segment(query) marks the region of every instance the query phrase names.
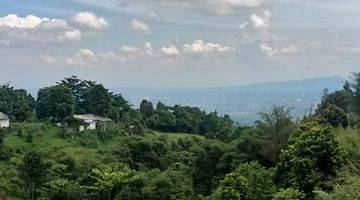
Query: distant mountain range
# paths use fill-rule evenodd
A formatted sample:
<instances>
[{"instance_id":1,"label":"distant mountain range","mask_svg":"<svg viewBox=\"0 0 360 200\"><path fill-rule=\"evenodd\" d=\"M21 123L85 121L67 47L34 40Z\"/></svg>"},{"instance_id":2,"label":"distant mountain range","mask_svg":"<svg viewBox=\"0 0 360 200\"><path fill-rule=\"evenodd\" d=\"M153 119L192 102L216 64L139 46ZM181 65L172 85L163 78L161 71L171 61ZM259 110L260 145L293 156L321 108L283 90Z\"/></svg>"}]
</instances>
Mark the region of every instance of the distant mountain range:
<instances>
[{"instance_id":1,"label":"distant mountain range","mask_svg":"<svg viewBox=\"0 0 360 200\"><path fill-rule=\"evenodd\" d=\"M217 111L221 114L228 114L237 122L241 124L252 124L258 117L260 112L268 111L274 105L285 105L294 108L293 112L296 117L300 117L307 113L318 104L321 98L324 87L331 91L341 89L345 79L341 77L327 77L323 78L317 78L301 80L274 82L266 82L248 85L224 87L182 88L177 87L151 88L130 87L128 88L113 88L112 90L120 93L137 108L142 99L147 99L153 101L154 107L159 100L168 105L173 105L177 104L195 106L207 111Z\"/></svg>"}]
</instances>

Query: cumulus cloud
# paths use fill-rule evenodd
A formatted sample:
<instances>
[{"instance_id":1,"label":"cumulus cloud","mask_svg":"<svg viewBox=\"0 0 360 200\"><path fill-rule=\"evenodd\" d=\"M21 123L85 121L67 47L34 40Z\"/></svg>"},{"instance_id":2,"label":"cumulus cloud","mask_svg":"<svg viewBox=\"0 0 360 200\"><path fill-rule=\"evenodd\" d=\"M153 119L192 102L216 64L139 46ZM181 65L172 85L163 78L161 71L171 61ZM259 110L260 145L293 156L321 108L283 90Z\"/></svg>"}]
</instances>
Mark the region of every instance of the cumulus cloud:
<instances>
[{"instance_id":1,"label":"cumulus cloud","mask_svg":"<svg viewBox=\"0 0 360 200\"><path fill-rule=\"evenodd\" d=\"M252 12L248 17L247 21L241 23L238 27L240 30L242 35L245 39L247 43L252 43L256 44L263 53L270 57L282 56L296 53L300 51L298 47L293 44L289 44L289 41L280 40L277 35L274 34L271 30L271 22L270 24L272 14L271 14L270 10L266 9L257 9Z\"/></svg>"},{"instance_id":2,"label":"cumulus cloud","mask_svg":"<svg viewBox=\"0 0 360 200\"><path fill-rule=\"evenodd\" d=\"M211 54L222 54L231 52L235 49L230 47L214 43L207 43L202 40L197 40L190 44L184 44L183 48L179 48L174 45L170 45L157 48L153 48L152 44L146 41L142 47L126 46L121 46L118 51L112 51L96 53L89 49L81 49L72 55L65 57L59 57L48 55L44 55L40 57L41 61L46 64L51 64L59 66L86 66L91 67L95 65L100 65L105 64L111 62L127 62L137 60L141 60L158 61L164 59L191 58L195 55L201 55L205 56Z\"/></svg>"},{"instance_id":3,"label":"cumulus cloud","mask_svg":"<svg viewBox=\"0 0 360 200\"><path fill-rule=\"evenodd\" d=\"M94 54L92 50L88 49L80 49L75 55L66 59L66 64L73 65L84 66L82 65L90 66L98 60L97 56Z\"/></svg>"},{"instance_id":4,"label":"cumulus cloud","mask_svg":"<svg viewBox=\"0 0 360 200\"><path fill-rule=\"evenodd\" d=\"M1 41L0 45L6 44L6 46L15 45L25 45L29 42L35 43L44 42L54 42L77 41L81 41L81 33L79 30L69 26L65 19L57 19L41 18L33 15L29 15L25 17L20 17L15 14L10 14L0 18L0 35Z\"/></svg>"},{"instance_id":5,"label":"cumulus cloud","mask_svg":"<svg viewBox=\"0 0 360 200\"><path fill-rule=\"evenodd\" d=\"M144 22L139 20L135 18L131 20L130 27L132 30L140 33L144 33L148 34L151 33L151 29L150 29L149 25Z\"/></svg>"},{"instance_id":6,"label":"cumulus cloud","mask_svg":"<svg viewBox=\"0 0 360 200\"><path fill-rule=\"evenodd\" d=\"M179 50L173 45L171 45L167 47L163 47L161 48L161 52L165 55L170 56L174 56L179 55Z\"/></svg>"},{"instance_id":7,"label":"cumulus cloud","mask_svg":"<svg viewBox=\"0 0 360 200\"><path fill-rule=\"evenodd\" d=\"M1 18L0 19L0 26L5 26L13 28L22 28L27 29L31 28L32 29L36 27L43 22L49 21L51 19L45 18L40 18L33 15L28 15L27 17L23 18L19 17L15 14L10 14Z\"/></svg>"},{"instance_id":8,"label":"cumulus cloud","mask_svg":"<svg viewBox=\"0 0 360 200\"><path fill-rule=\"evenodd\" d=\"M80 25L90 29L97 30L103 30L109 27L109 23L102 17L99 17L94 14L95 13L85 12L82 12L75 14L72 19L73 21L74 22Z\"/></svg>"},{"instance_id":9,"label":"cumulus cloud","mask_svg":"<svg viewBox=\"0 0 360 200\"><path fill-rule=\"evenodd\" d=\"M81 41L81 36L82 36L81 32L77 29L73 30L65 31L63 35L58 37L60 42L69 41Z\"/></svg>"},{"instance_id":10,"label":"cumulus cloud","mask_svg":"<svg viewBox=\"0 0 360 200\"><path fill-rule=\"evenodd\" d=\"M200 39L199 40L195 40L193 43L189 44L184 44L183 48L185 53L191 54L206 55L212 53L225 53L230 52L234 50L233 48L228 46L224 46L220 44L212 43L207 43Z\"/></svg>"},{"instance_id":11,"label":"cumulus cloud","mask_svg":"<svg viewBox=\"0 0 360 200\"><path fill-rule=\"evenodd\" d=\"M215 9L217 13L222 14L228 14L232 13L234 9L239 8L256 8L261 6L262 4L263 3L259 0L214 0L211 2L215 5Z\"/></svg>"},{"instance_id":12,"label":"cumulus cloud","mask_svg":"<svg viewBox=\"0 0 360 200\"><path fill-rule=\"evenodd\" d=\"M258 15L254 13L253 12L249 18L251 21L254 27L270 27L269 23L271 15L271 14L269 10L265 10L261 15Z\"/></svg>"},{"instance_id":13,"label":"cumulus cloud","mask_svg":"<svg viewBox=\"0 0 360 200\"><path fill-rule=\"evenodd\" d=\"M288 54L292 54L298 52L299 50L297 46L293 45L292 45L288 47L284 47L276 48L269 45L270 44L262 43L264 44L260 44L260 49L269 56L273 57L274 56L279 56Z\"/></svg>"}]
</instances>

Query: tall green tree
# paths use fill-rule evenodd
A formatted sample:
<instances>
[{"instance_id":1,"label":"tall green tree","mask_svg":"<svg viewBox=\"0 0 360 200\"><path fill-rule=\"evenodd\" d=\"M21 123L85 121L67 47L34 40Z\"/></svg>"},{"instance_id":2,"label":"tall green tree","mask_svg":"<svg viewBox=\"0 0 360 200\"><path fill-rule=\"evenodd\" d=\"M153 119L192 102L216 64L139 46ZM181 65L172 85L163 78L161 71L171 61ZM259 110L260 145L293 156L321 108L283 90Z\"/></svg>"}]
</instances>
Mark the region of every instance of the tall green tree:
<instances>
[{"instance_id":1,"label":"tall green tree","mask_svg":"<svg viewBox=\"0 0 360 200\"><path fill-rule=\"evenodd\" d=\"M28 195L31 200L36 199L38 194L38 190L45 182L48 170L49 170L49 165L45 163L40 153L34 152L29 152L24 156L23 160L18 169L21 178L24 182L24 186L26 189Z\"/></svg>"},{"instance_id":2,"label":"tall green tree","mask_svg":"<svg viewBox=\"0 0 360 200\"><path fill-rule=\"evenodd\" d=\"M55 85L57 86L53 86L40 89L38 93L37 101L36 114L39 119L48 119L56 121L61 121L65 118L71 116L74 112L75 103L70 90L68 87L59 85Z\"/></svg>"},{"instance_id":3,"label":"tall green tree","mask_svg":"<svg viewBox=\"0 0 360 200\"><path fill-rule=\"evenodd\" d=\"M112 190L117 187L128 182L132 179L133 175L131 171L127 168L113 167L114 168L97 169L93 169L90 176L95 180L95 181L93 185L88 188L92 190L102 193L106 196L108 200L110 200L116 195L112 193Z\"/></svg>"},{"instance_id":4,"label":"tall green tree","mask_svg":"<svg viewBox=\"0 0 360 200\"><path fill-rule=\"evenodd\" d=\"M58 83L58 85L64 86L69 88L71 92L71 94L75 102L75 113L76 113L80 114L85 112L85 110L81 107L82 103L84 100L85 93L89 87L93 82L84 81L80 79L76 76L72 76L67 78L66 78Z\"/></svg>"},{"instance_id":5,"label":"tall green tree","mask_svg":"<svg viewBox=\"0 0 360 200\"><path fill-rule=\"evenodd\" d=\"M272 180L272 176L271 172L266 169L259 164L255 162L240 164L236 169L236 170L226 175L224 179L220 184L213 195L212 194L212 199L221 200L267 200L271 198L275 190Z\"/></svg>"},{"instance_id":6,"label":"tall green tree","mask_svg":"<svg viewBox=\"0 0 360 200\"><path fill-rule=\"evenodd\" d=\"M293 188L305 193L310 198L315 187L318 187L324 190L331 190L331 185L329 181L332 178L336 176L336 172L340 165L340 150L331 127L325 127L312 122L299 125L290 136L288 148L283 151L280 156L280 161L276 167L275 179L281 188Z\"/></svg>"},{"instance_id":7,"label":"tall green tree","mask_svg":"<svg viewBox=\"0 0 360 200\"><path fill-rule=\"evenodd\" d=\"M142 101L140 105L140 110L144 117L150 117L154 112L155 111L153 106L152 102L149 101L145 99L143 100Z\"/></svg>"},{"instance_id":8,"label":"tall green tree","mask_svg":"<svg viewBox=\"0 0 360 200\"><path fill-rule=\"evenodd\" d=\"M96 84L92 86L86 91L86 92L84 96L83 107L86 112L89 113L102 116L106 116L109 112L112 106L112 98L108 90L101 84Z\"/></svg>"},{"instance_id":9,"label":"tall green tree","mask_svg":"<svg viewBox=\"0 0 360 200\"><path fill-rule=\"evenodd\" d=\"M12 119L14 119L18 121L24 121L29 119L32 115L34 103L34 100L31 95L27 93L27 91L22 89L18 90L15 89L7 84L5 85L0 86L0 111L5 113L6 114Z\"/></svg>"},{"instance_id":10,"label":"tall green tree","mask_svg":"<svg viewBox=\"0 0 360 200\"><path fill-rule=\"evenodd\" d=\"M291 133L295 126L295 124L292 120L292 117L290 113L291 109L284 106L274 106L270 112L266 113L260 113L261 120L257 122L256 127L260 131L262 136L261 149L260 153L268 163L273 166L278 162L280 153L282 149L286 148L287 146L288 139Z\"/></svg>"}]
</instances>

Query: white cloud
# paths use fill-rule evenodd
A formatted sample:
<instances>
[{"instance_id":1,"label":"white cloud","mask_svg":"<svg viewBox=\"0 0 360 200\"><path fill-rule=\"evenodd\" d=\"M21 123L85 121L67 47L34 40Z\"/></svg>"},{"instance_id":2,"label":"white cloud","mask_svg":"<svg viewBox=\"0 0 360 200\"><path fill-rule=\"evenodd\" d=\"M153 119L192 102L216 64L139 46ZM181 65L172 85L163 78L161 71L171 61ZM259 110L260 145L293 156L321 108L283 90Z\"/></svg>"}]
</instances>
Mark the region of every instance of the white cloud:
<instances>
[{"instance_id":1,"label":"white cloud","mask_svg":"<svg viewBox=\"0 0 360 200\"><path fill-rule=\"evenodd\" d=\"M263 3L259 0L212 0L213 4L215 4L215 9L217 13L222 14L228 14L232 13L235 8L256 8L261 6L262 4Z\"/></svg>"},{"instance_id":2,"label":"white cloud","mask_svg":"<svg viewBox=\"0 0 360 200\"><path fill-rule=\"evenodd\" d=\"M81 41L81 32L78 30L68 25L65 19L57 19L41 18L33 15L29 15L25 17L20 17L15 14L10 14L0 18L0 35L1 41L0 45L4 45L8 46L15 45L23 45L47 42Z\"/></svg>"},{"instance_id":3,"label":"white cloud","mask_svg":"<svg viewBox=\"0 0 360 200\"><path fill-rule=\"evenodd\" d=\"M50 20L47 18L40 18L33 15L28 15L27 17L23 18L19 17L15 14L10 14L6 16L1 18L0 19L0 26L7 26L13 28L17 28L32 29L36 27L43 22Z\"/></svg>"},{"instance_id":4,"label":"white cloud","mask_svg":"<svg viewBox=\"0 0 360 200\"><path fill-rule=\"evenodd\" d=\"M161 50L162 53L168 56L175 56L179 54L179 50L173 45L166 47L162 47Z\"/></svg>"},{"instance_id":5,"label":"white cloud","mask_svg":"<svg viewBox=\"0 0 360 200\"><path fill-rule=\"evenodd\" d=\"M133 19L132 20L130 24L130 28L134 31L142 33L151 33L151 31L149 25L144 22L139 20L135 18Z\"/></svg>"},{"instance_id":6,"label":"white cloud","mask_svg":"<svg viewBox=\"0 0 360 200\"><path fill-rule=\"evenodd\" d=\"M259 9L252 11L252 12L246 21L241 23L238 27L241 31L242 36L246 39L246 42L251 43L258 41L263 42L269 42L274 36L271 32L270 26L271 26L270 22L271 18L271 12L267 9Z\"/></svg>"},{"instance_id":7,"label":"white cloud","mask_svg":"<svg viewBox=\"0 0 360 200\"><path fill-rule=\"evenodd\" d=\"M205 56L211 54L222 54L232 52L234 48L213 43L206 43L202 40L197 40L190 44L184 44L182 49L178 49L175 45L171 45L158 48L153 48L151 43L147 42L144 43L143 47L125 46L121 46L118 51L114 52L115 51L102 52L96 53L89 49L80 49L72 55L63 57L58 57L50 55L42 55L40 58L41 61L46 64L60 66L83 66L92 67L96 65L102 65L110 63L117 63L128 62L137 60L144 60L153 62L156 61L160 61L164 59L175 59L179 58L186 59L192 59L194 55L200 55Z\"/></svg>"},{"instance_id":8,"label":"white cloud","mask_svg":"<svg viewBox=\"0 0 360 200\"><path fill-rule=\"evenodd\" d=\"M184 52L192 54L200 54L205 55L211 53L223 53L232 52L234 49L228 46L224 46L219 44L211 43L205 43L203 40L199 39L200 40L196 40L191 44L184 44Z\"/></svg>"},{"instance_id":9,"label":"white cloud","mask_svg":"<svg viewBox=\"0 0 360 200\"><path fill-rule=\"evenodd\" d=\"M264 44L260 44L260 49L269 56L271 57L275 56L279 56L287 54L291 54L295 53L299 51L298 47L294 45L288 46L290 47L286 47L276 48L269 45L270 44L262 43Z\"/></svg>"},{"instance_id":10,"label":"white cloud","mask_svg":"<svg viewBox=\"0 0 360 200\"><path fill-rule=\"evenodd\" d=\"M269 10L266 10L262 12L261 15L258 15L254 13L251 14L249 18L251 21L254 27L270 27L269 23L270 21L271 14Z\"/></svg>"},{"instance_id":11,"label":"white cloud","mask_svg":"<svg viewBox=\"0 0 360 200\"><path fill-rule=\"evenodd\" d=\"M73 30L65 31L64 35L63 36L59 36L59 40L60 42L69 41L81 41L81 32L77 29Z\"/></svg>"},{"instance_id":12,"label":"white cloud","mask_svg":"<svg viewBox=\"0 0 360 200\"><path fill-rule=\"evenodd\" d=\"M69 65L84 66L91 66L98 61L97 55L94 54L92 50L88 49L80 49L74 56L66 58L65 63Z\"/></svg>"},{"instance_id":13,"label":"white cloud","mask_svg":"<svg viewBox=\"0 0 360 200\"><path fill-rule=\"evenodd\" d=\"M109 27L109 23L102 17L99 17L94 14L95 13L85 12L82 12L75 14L72 19L74 22L82 26L95 30L103 30Z\"/></svg>"}]
</instances>

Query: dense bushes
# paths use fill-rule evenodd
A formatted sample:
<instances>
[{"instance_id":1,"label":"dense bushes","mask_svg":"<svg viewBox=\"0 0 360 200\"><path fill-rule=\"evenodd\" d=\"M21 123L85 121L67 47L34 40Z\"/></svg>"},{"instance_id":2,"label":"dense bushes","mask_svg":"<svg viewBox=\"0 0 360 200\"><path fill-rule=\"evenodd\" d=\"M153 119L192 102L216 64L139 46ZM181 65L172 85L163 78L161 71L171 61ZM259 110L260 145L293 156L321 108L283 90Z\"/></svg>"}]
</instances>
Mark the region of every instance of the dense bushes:
<instances>
[{"instance_id":1,"label":"dense bushes","mask_svg":"<svg viewBox=\"0 0 360 200\"><path fill-rule=\"evenodd\" d=\"M251 200L266 200L271 198L275 190L274 185L272 181L272 176L271 172L257 163L253 162L251 163L240 164L236 169L236 170L226 175L224 179L220 184L213 195L212 199L217 200L236 200L240 199Z\"/></svg>"},{"instance_id":2,"label":"dense bushes","mask_svg":"<svg viewBox=\"0 0 360 200\"><path fill-rule=\"evenodd\" d=\"M336 177L336 173L340 166L340 150L334 134L331 128L311 123L301 124L290 136L288 148L282 152L279 163L276 167L275 177L277 182L280 186L285 188L292 187L301 191L311 197L314 189L318 187L324 190L329 191L333 189L331 182L330 184L331 179Z\"/></svg>"},{"instance_id":3,"label":"dense bushes","mask_svg":"<svg viewBox=\"0 0 360 200\"><path fill-rule=\"evenodd\" d=\"M358 85L348 83L343 90L325 95L316 112L299 121L294 121L291 115L291 110L283 106L274 106L269 113L261 113L260 118L253 126L235 126L228 115L220 116L215 112L207 113L195 107L183 106L167 106L159 102L155 109L152 103L144 99L139 109L132 109L121 95L112 94L100 84L71 77L50 88L41 89L38 99L38 116L45 113L44 119L63 122L62 124L40 123L13 124L9 130L0 129L0 186L11 197L22 199L131 199L139 200L144 199L156 200L161 199L191 199L282 200L294 200L317 199L321 200L354 199L359 198L360 162L360 137L357 121L354 116L359 116L355 108L358 104ZM95 130L77 131L81 122L71 118L73 112L82 113L90 112L112 118L114 122L100 125ZM186 132L190 134L160 133L154 131L167 132ZM100 100L94 96L102 96ZM61 103L64 97L65 104Z\"/></svg>"}]
</instances>

